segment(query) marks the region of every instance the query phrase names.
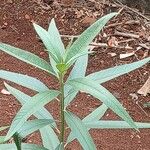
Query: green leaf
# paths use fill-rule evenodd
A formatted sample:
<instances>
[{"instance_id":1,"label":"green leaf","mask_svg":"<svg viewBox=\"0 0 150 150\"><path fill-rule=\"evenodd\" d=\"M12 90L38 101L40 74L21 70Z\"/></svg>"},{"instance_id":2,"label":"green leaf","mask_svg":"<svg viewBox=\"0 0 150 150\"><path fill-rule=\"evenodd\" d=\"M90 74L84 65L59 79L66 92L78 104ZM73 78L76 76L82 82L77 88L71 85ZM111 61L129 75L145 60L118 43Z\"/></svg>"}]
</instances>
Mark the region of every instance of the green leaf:
<instances>
[{"instance_id":1,"label":"green leaf","mask_svg":"<svg viewBox=\"0 0 150 150\"><path fill-rule=\"evenodd\" d=\"M59 77L58 70L56 66L57 64L51 56L49 52L49 55L50 63L57 77L58 79Z\"/></svg>"},{"instance_id":2,"label":"green leaf","mask_svg":"<svg viewBox=\"0 0 150 150\"><path fill-rule=\"evenodd\" d=\"M78 92L78 90L76 90L70 93L68 93L68 94L65 98L64 105L65 103L65 107L67 107L73 100L76 96Z\"/></svg>"},{"instance_id":3,"label":"green leaf","mask_svg":"<svg viewBox=\"0 0 150 150\"><path fill-rule=\"evenodd\" d=\"M86 122L83 123L89 128L104 129L128 129L132 127L126 122L124 121L115 121L111 120L107 121L103 120L101 121ZM139 128L150 128L150 123L145 123L135 122L135 125Z\"/></svg>"},{"instance_id":4,"label":"green leaf","mask_svg":"<svg viewBox=\"0 0 150 150\"><path fill-rule=\"evenodd\" d=\"M88 63L88 55L84 55L79 58L78 59L73 67L73 68L70 73L68 79L67 77L67 81L75 78L84 77L85 75Z\"/></svg>"},{"instance_id":5,"label":"green leaf","mask_svg":"<svg viewBox=\"0 0 150 150\"><path fill-rule=\"evenodd\" d=\"M71 130L76 138L77 138L81 145L82 145L83 149L88 150L96 150L95 144L94 143L86 127L79 118L72 113L70 112L65 112L65 119L68 125L71 129Z\"/></svg>"},{"instance_id":6,"label":"green leaf","mask_svg":"<svg viewBox=\"0 0 150 150\"><path fill-rule=\"evenodd\" d=\"M59 143L59 142L58 138L56 134L50 126L46 126L46 127L40 129L41 136L43 144L45 148L50 148L51 150L55 150L55 149ZM19 101L23 106L26 102L31 101L31 97L20 91L12 87L7 84L5 84L5 85L10 93L14 96L15 96L18 101ZM38 109L38 111L36 111L33 115L39 119L50 119L54 120L53 116L43 107L43 108ZM57 129L57 126L55 122L53 122L52 125L53 126Z\"/></svg>"},{"instance_id":7,"label":"green leaf","mask_svg":"<svg viewBox=\"0 0 150 150\"><path fill-rule=\"evenodd\" d=\"M93 122L100 120L98 119L102 119L100 118L104 115L108 108L105 104L103 104L100 106L91 113L85 117L82 121L83 123L88 122L92 122L95 121ZM69 143L75 139L75 138L72 132L71 132L67 139L67 143ZM90 129L89 127L88 131Z\"/></svg>"},{"instance_id":8,"label":"green leaf","mask_svg":"<svg viewBox=\"0 0 150 150\"><path fill-rule=\"evenodd\" d=\"M23 138L39 129L44 127L45 126L49 125L53 126L51 125L54 121L55 120L45 119L36 119L34 120L26 121L20 129L20 130L17 131L17 132L21 138Z\"/></svg>"},{"instance_id":9,"label":"green leaf","mask_svg":"<svg viewBox=\"0 0 150 150\"><path fill-rule=\"evenodd\" d=\"M117 66L112 68L111 68L96 72L91 74L86 77L89 79L94 80L99 83L100 83L100 84L110 80L117 77L127 73L136 69L142 66L148 62L150 61L150 57L147 58L133 63Z\"/></svg>"},{"instance_id":10,"label":"green leaf","mask_svg":"<svg viewBox=\"0 0 150 150\"><path fill-rule=\"evenodd\" d=\"M83 55L85 56L81 56L80 59L79 57L75 63L75 66L74 64L73 68L70 73L68 79L67 77L67 81L75 78L84 77L85 75L88 62L88 55ZM64 96L65 94L65 101L64 99L65 103L65 107L67 107L72 100L74 99L78 92L78 90L74 90L71 86L67 85L65 85L64 94L65 92Z\"/></svg>"},{"instance_id":11,"label":"green leaf","mask_svg":"<svg viewBox=\"0 0 150 150\"><path fill-rule=\"evenodd\" d=\"M58 145L55 150L64 150L64 146L62 142L61 144Z\"/></svg>"},{"instance_id":12,"label":"green leaf","mask_svg":"<svg viewBox=\"0 0 150 150\"><path fill-rule=\"evenodd\" d=\"M86 50L82 51L82 52L77 54L70 59L67 63L68 68L79 58L85 55L87 55L93 53L93 51L89 51Z\"/></svg>"},{"instance_id":13,"label":"green leaf","mask_svg":"<svg viewBox=\"0 0 150 150\"><path fill-rule=\"evenodd\" d=\"M100 31L110 19L116 15L118 14L116 13L113 13L109 14L105 16L104 16L97 21L82 33L79 37L72 45L67 51L66 56L65 62L67 62L74 56L82 51L85 51L83 50L87 49L87 47L92 41Z\"/></svg>"},{"instance_id":14,"label":"green leaf","mask_svg":"<svg viewBox=\"0 0 150 150\"><path fill-rule=\"evenodd\" d=\"M66 83L70 85L74 88L74 89L83 91L90 94L96 98L100 100L107 106L110 108L118 115L124 120L133 128L137 129L137 128L133 120L132 119L121 104L120 103L109 91L102 86L97 83L97 82L90 80L86 78L79 78L77 79L70 80Z\"/></svg>"},{"instance_id":15,"label":"green leaf","mask_svg":"<svg viewBox=\"0 0 150 150\"><path fill-rule=\"evenodd\" d=\"M35 78L25 75L21 74L8 71L0 70L0 78L7 80L8 80L15 83L23 86L36 91L41 92L48 90L49 90L47 86L43 83Z\"/></svg>"},{"instance_id":16,"label":"green leaf","mask_svg":"<svg viewBox=\"0 0 150 150\"><path fill-rule=\"evenodd\" d=\"M8 126L2 126L1 128L0 126L0 131L2 131L10 127Z\"/></svg>"},{"instance_id":17,"label":"green leaf","mask_svg":"<svg viewBox=\"0 0 150 150\"><path fill-rule=\"evenodd\" d=\"M33 24L33 25L37 33L41 39L49 53L50 53L52 58L53 58L56 63L61 63L62 59L62 56L60 52L61 50L62 52L62 49L60 50L60 47L54 43L56 43L56 41L54 41L54 35L52 36L49 34L50 33L38 25L34 23Z\"/></svg>"},{"instance_id":18,"label":"green leaf","mask_svg":"<svg viewBox=\"0 0 150 150\"><path fill-rule=\"evenodd\" d=\"M55 150L55 149L60 143L58 138L56 134L50 126L47 126L41 129L40 130L42 138L42 142L44 146L45 147L51 150Z\"/></svg>"},{"instance_id":19,"label":"green leaf","mask_svg":"<svg viewBox=\"0 0 150 150\"><path fill-rule=\"evenodd\" d=\"M53 43L56 48L57 49L58 49L61 55L62 58L65 52L65 50L63 42L62 42L60 34L56 26L54 18L53 18L50 23L49 25L48 32L50 36L51 42L52 43Z\"/></svg>"},{"instance_id":20,"label":"green leaf","mask_svg":"<svg viewBox=\"0 0 150 150\"><path fill-rule=\"evenodd\" d=\"M22 150L21 142L22 142L20 135L17 133L16 132L13 136L13 138L17 148L17 150Z\"/></svg>"},{"instance_id":21,"label":"green leaf","mask_svg":"<svg viewBox=\"0 0 150 150\"><path fill-rule=\"evenodd\" d=\"M0 136L0 144L5 142L5 139L4 141L5 137L6 136Z\"/></svg>"},{"instance_id":22,"label":"green leaf","mask_svg":"<svg viewBox=\"0 0 150 150\"><path fill-rule=\"evenodd\" d=\"M103 114L104 115L108 108L105 104L103 104L100 106L91 113L85 117L82 121L85 122L90 122L97 121L102 118Z\"/></svg>"},{"instance_id":23,"label":"green leaf","mask_svg":"<svg viewBox=\"0 0 150 150\"><path fill-rule=\"evenodd\" d=\"M51 43L53 43L56 48L57 46L57 50L58 49L60 53L62 58L63 58L63 57L65 50L64 46L62 41L58 30L55 23L54 19L52 19L49 25L48 32L51 38ZM56 67L57 64L51 56L50 52L49 55L49 56L52 67L55 72L58 78L58 69Z\"/></svg>"},{"instance_id":24,"label":"green leaf","mask_svg":"<svg viewBox=\"0 0 150 150\"><path fill-rule=\"evenodd\" d=\"M5 86L7 89L16 99L18 101L23 105L27 102L31 101L32 97L31 97L15 88L11 86L6 83L5 82ZM33 115L39 119L49 119L54 120L53 116L51 115L49 111L47 111L44 107L39 109L38 108L38 112L37 110ZM56 123L54 123L56 122L52 123L52 124L56 129Z\"/></svg>"},{"instance_id":25,"label":"green leaf","mask_svg":"<svg viewBox=\"0 0 150 150\"><path fill-rule=\"evenodd\" d=\"M17 131L20 129L25 122L31 115L37 111L43 106L55 98L59 95L59 91L54 90L50 90L48 91L47 91L37 94L31 98L31 101L25 103L18 112L14 119L13 120L13 121L9 130L5 138L6 141Z\"/></svg>"},{"instance_id":26,"label":"green leaf","mask_svg":"<svg viewBox=\"0 0 150 150\"><path fill-rule=\"evenodd\" d=\"M22 146L22 150L50 150L48 149L34 144L29 144L23 143ZM16 145L14 144L0 144L0 150L16 150Z\"/></svg>"},{"instance_id":27,"label":"green leaf","mask_svg":"<svg viewBox=\"0 0 150 150\"><path fill-rule=\"evenodd\" d=\"M8 45L9 44L0 43L0 50L2 50L2 51L7 53L8 54L17 58L25 62L34 66L47 72L53 75L55 75L55 74L51 66L46 61L34 54L18 48Z\"/></svg>"}]
</instances>

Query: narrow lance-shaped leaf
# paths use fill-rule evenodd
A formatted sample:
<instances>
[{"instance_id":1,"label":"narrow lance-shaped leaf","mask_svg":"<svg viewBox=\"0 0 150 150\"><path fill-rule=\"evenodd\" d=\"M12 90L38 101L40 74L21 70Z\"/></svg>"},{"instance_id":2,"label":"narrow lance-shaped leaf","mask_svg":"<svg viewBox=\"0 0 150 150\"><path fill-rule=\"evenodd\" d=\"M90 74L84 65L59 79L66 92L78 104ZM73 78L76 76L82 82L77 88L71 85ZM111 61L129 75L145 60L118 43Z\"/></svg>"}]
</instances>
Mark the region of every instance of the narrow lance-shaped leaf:
<instances>
[{"instance_id":1,"label":"narrow lance-shaped leaf","mask_svg":"<svg viewBox=\"0 0 150 150\"><path fill-rule=\"evenodd\" d=\"M8 45L9 44L0 43L0 50L2 50L4 52L8 53L8 54L17 58L25 62L34 66L47 72L53 75L55 75L55 74L51 66L46 61L34 54L18 48Z\"/></svg>"},{"instance_id":2,"label":"narrow lance-shaped leaf","mask_svg":"<svg viewBox=\"0 0 150 150\"><path fill-rule=\"evenodd\" d=\"M104 115L108 108L105 104L103 104L100 106L88 115L82 120L83 123L88 122L94 122L100 120L98 119L102 119L100 118ZM73 136L73 132L71 132L67 139L67 143L69 143L75 139L74 134ZM88 130L90 129L89 127Z\"/></svg>"},{"instance_id":3,"label":"narrow lance-shaped leaf","mask_svg":"<svg viewBox=\"0 0 150 150\"><path fill-rule=\"evenodd\" d=\"M92 80L94 80L99 83L100 83L100 84L110 80L117 77L127 73L136 69L142 66L150 61L150 57L146 58L142 60L132 63L118 66L116 66L112 68L107 69L96 72L89 75L86 77Z\"/></svg>"},{"instance_id":4,"label":"narrow lance-shaped leaf","mask_svg":"<svg viewBox=\"0 0 150 150\"><path fill-rule=\"evenodd\" d=\"M65 102L64 100L65 106L65 108L71 103L76 96L78 92L78 90L71 91L71 88L70 91L69 91L67 96L65 98Z\"/></svg>"},{"instance_id":5,"label":"narrow lance-shaped leaf","mask_svg":"<svg viewBox=\"0 0 150 150\"><path fill-rule=\"evenodd\" d=\"M58 45L55 44L53 36L50 36L49 32L44 29L40 26L34 23L33 25L37 33L41 39L49 53L50 53L52 58L54 59L56 63L61 63L62 59L62 54L61 56L60 50L58 46Z\"/></svg>"},{"instance_id":6,"label":"narrow lance-shaped leaf","mask_svg":"<svg viewBox=\"0 0 150 150\"><path fill-rule=\"evenodd\" d=\"M70 59L67 63L68 68L79 58L82 56L90 54L94 53L92 52L94 51L89 51L86 50L82 51L82 52L77 54Z\"/></svg>"},{"instance_id":7,"label":"narrow lance-shaped leaf","mask_svg":"<svg viewBox=\"0 0 150 150\"><path fill-rule=\"evenodd\" d=\"M46 148L44 148L44 147L33 144L29 144L23 143L22 146L22 150L50 150ZM16 150L16 145L14 144L0 144L0 150Z\"/></svg>"},{"instance_id":8,"label":"narrow lance-shaped leaf","mask_svg":"<svg viewBox=\"0 0 150 150\"><path fill-rule=\"evenodd\" d=\"M113 13L109 14L105 16L104 16L97 21L82 33L79 37L72 45L67 51L66 56L65 62L67 62L74 56L82 51L84 51L96 36L109 20L116 15L118 14L116 13Z\"/></svg>"},{"instance_id":9,"label":"narrow lance-shaped leaf","mask_svg":"<svg viewBox=\"0 0 150 150\"><path fill-rule=\"evenodd\" d=\"M55 150L64 150L64 146L63 143L60 143L56 148Z\"/></svg>"},{"instance_id":10,"label":"narrow lance-shaped leaf","mask_svg":"<svg viewBox=\"0 0 150 150\"><path fill-rule=\"evenodd\" d=\"M23 105L27 102L31 101L31 99L33 98L28 95L9 85L6 83L5 82L5 86L7 89L16 99L18 101ZM38 111L36 111L33 115L39 119L49 119L54 120L54 119L53 117L47 109L43 107L44 108L40 107L42 108L38 109ZM52 124L56 129L56 123L54 123L56 122L52 123Z\"/></svg>"},{"instance_id":11,"label":"narrow lance-shaped leaf","mask_svg":"<svg viewBox=\"0 0 150 150\"><path fill-rule=\"evenodd\" d=\"M54 19L52 19L49 25L48 32L50 36L51 41L54 45L58 49L60 53L62 58L63 58L63 57L65 50L64 45L62 41L58 30L55 23ZM49 57L51 65L57 76L58 78L58 70L56 66L57 64L54 60L51 55L51 53L49 53Z\"/></svg>"},{"instance_id":12,"label":"narrow lance-shaped leaf","mask_svg":"<svg viewBox=\"0 0 150 150\"><path fill-rule=\"evenodd\" d=\"M65 119L68 125L71 129L71 130L76 138L77 138L81 145L82 145L83 149L88 150L96 150L95 144L94 143L86 127L79 118L72 113L70 112L65 112Z\"/></svg>"},{"instance_id":13,"label":"narrow lance-shaped leaf","mask_svg":"<svg viewBox=\"0 0 150 150\"><path fill-rule=\"evenodd\" d=\"M58 79L59 77L58 71L59 72L56 66L57 66L57 64L53 59L51 56L50 52L49 55L49 57L51 65Z\"/></svg>"},{"instance_id":14,"label":"narrow lance-shaped leaf","mask_svg":"<svg viewBox=\"0 0 150 150\"><path fill-rule=\"evenodd\" d=\"M45 147L51 150L55 150L55 149L60 143L58 138L56 134L53 129L49 126L47 126L45 127L40 129L42 140L42 142L44 146Z\"/></svg>"},{"instance_id":15,"label":"narrow lance-shaped leaf","mask_svg":"<svg viewBox=\"0 0 150 150\"><path fill-rule=\"evenodd\" d=\"M88 128L92 128L93 130L93 128L100 129L127 129L132 128L127 122L123 121L119 121L109 120L110 121L106 120L101 120L101 121L85 122L84 123ZM138 128L150 128L150 123L147 123L135 122L135 124L137 127Z\"/></svg>"},{"instance_id":16,"label":"narrow lance-shaped leaf","mask_svg":"<svg viewBox=\"0 0 150 150\"><path fill-rule=\"evenodd\" d=\"M105 104L103 104L100 106L88 115L81 121L86 122L90 122L97 121L103 117L103 116L106 112L108 108Z\"/></svg>"},{"instance_id":17,"label":"narrow lance-shaped leaf","mask_svg":"<svg viewBox=\"0 0 150 150\"><path fill-rule=\"evenodd\" d=\"M28 118L39 109L46 104L55 98L59 95L59 92L55 90L48 90L50 91L43 92L36 95L31 98L31 101L25 103L18 112L14 119L13 120L13 121L9 130L5 138L6 142L16 131L18 131Z\"/></svg>"},{"instance_id":18,"label":"narrow lance-shaped leaf","mask_svg":"<svg viewBox=\"0 0 150 150\"><path fill-rule=\"evenodd\" d=\"M75 78L84 77L85 75L88 63L88 55L84 55L84 56L79 57L75 63L75 66L74 64L73 68L70 73L68 79L67 77L67 81Z\"/></svg>"},{"instance_id":19,"label":"narrow lance-shaped leaf","mask_svg":"<svg viewBox=\"0 0 150 150\"><path fill-rule=\"evenodd\" d=\"M121 104L119 102L109 91L94 81L84 78L80 78L76 79L70 80L66 83L72 86L74 88L78 90L80 90L90 94L96 98L100 100L107 106L110 108L118 115L124 120L133 128L137 129L136 125L135 125L133 120L132 119Z\"/></svg>"},{"instance_id":20,"label":"narrow lance-shaped leaf","mask_svg":"<svg viewBox=\"0 0 150 150\"><path fill-rule=\"evenodd\" d=\"M5 139L4 141L5 137L6 136L0 136L0 144L5 142Z\"/></svg>"},{"instance_id":21,"label":"narrow lance-shaped leaf","mask_svg":"<svg viewBox=\"0 0 150 150\"><path fill-rule=\"evenodd\" d=\"M88 62L88 55L84 55L84 56L79 57L75 63L75 66L74 64L73 68L70 73L68 79L67 77L67 81L75 78L84 77L85 75ZM65 95L64 93L65 97L65 106L66 108L73 99L74 99L78 92L78 90L74 90L71 86L67 85L65 85L65 90L64 88Z\"/></svg>"},{"instance_id":22,"label":"narrow lance-shaped leaf","mask_svg":"<svg viewBox=\"0 0 150 150\"><path fill-rule=\"evenodd\" d=\"M26 75L21 74L8 71L0 70L0 78L10 81L23 86L30 89L34 90L38 92L42 92L48 90L49 90L47 86L43 83L37 79Z\"/></svg>"},{"instance_id":23,"label":"narrow lance-shaped leaf","mask_svg":"<svg viewBox=\"0 0 150 150\"><path fill-rule=\"evenodd\" d=\"M40 130L43 146L46 148L50 148L51 150L55 150L55 149L58 145L59 144L59 140L56 134L50 126L47 126L40 129ZM26 102L31 101L31 97L20 91L12 87L5 83L5 85L10 93L14 96L15 96L18 101L19 101L23 106ZM54 120L53 116L43 107L43 108L38 109L38 111L36 111L33 115L39 119L50 119ZM55 122L53 122L52 125L53 126L57 129L57 126Z\"/></svg>"},{"instance_id":24,"label":"narrow lance-shaped leaf","mask_svg":"<svg viewBox=\"0 0 150 150\"><path fill-rule=\"evenodd\" d=\"M44 127L48 125L52 126L52 124L54 121L55 120L45 119L34 119L36 120L32 120L26 121L20 129L20 130L17 131L18 135L20 136L18 137L24 138L28 135L36 131L36 130L40 130L39 129Z\"/></svg>"},{"instance_id":25,"label":"narrow lance-shaped leaf","mask_svg":"<svg viewBox=\"0 0 150 150\"><path fill-rule=\"evenodd\" d=\"M54 18L53 18L50 23L49 25L48 32L50 36L51 42L51 43L55 44L54 45L59 51L61 55L62 58L65 52L65 50L63 42L62 42L60 34L56 26Z\"/></svg>"}]
</instances>

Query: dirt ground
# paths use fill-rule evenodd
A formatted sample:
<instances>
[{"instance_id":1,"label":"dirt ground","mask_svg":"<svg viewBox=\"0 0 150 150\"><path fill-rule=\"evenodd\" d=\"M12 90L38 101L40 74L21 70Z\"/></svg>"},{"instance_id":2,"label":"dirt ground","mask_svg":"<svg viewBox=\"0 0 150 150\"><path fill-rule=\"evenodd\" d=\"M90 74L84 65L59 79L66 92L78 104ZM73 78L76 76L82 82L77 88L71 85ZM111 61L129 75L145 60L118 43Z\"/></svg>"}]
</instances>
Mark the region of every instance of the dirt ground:
<instances>
[{"instance_id":1,"label":"dirt ground","mask_svg":"<svg viewBox=\"0 0 150 150\"><path fill-rule=\"evenodd\" d=\"M103 69L122 64L124 64L136 61L146 57L149 55L150 40L150 20L148 15L142 15L142 13L137 10L126 7L122 8L121 4L112 3L108 3L108 1L88 0L74 1L64 0L60 1L46 0L1 0L0 5L0 42L5 42L29 51L47 60L48 60L48 56L43 50L43 46L37 37L31 22L35 22L47 29L50 20L54 17L61 35L78 35L97 19L104 15L114 11L121 12L118 16L110 21L102 32L95 38L95 43L105 43L105 46L94 48L95 53L90 56L89 59L87 74ZM146 65L141 68L133 72L108 82L103 85L112 92L119 100L127 110L134 120L137 121L150 122L150 109L142 107L144 103L150 101L150 95L145 96L137 94L137 91L141 88L148 78L150 66ZM112 130L94 130L90 131L98 150L150 150L150 129L141 129L139 133L132 130ZM0 69L3 69L30 75L42 81L51 88L58 88L58 84L55 78L49 77L47 73L41 71L6 54L7 53L0 52ZM14 116L19 109L20 105L13 96L0 93L0 126L6 125L10 124ZM71 104L70 109L75 113L82 118L100 105L100 102L84 94L79 94L73 104ZM57 101L50 104L46 105L48 109L54 116L57 120L59 118L58 105ZM27 138L28 142L40 144L40 138L37 138L37 134L31 135ZM111 120L119 119L110 109L102 119L113 119ZM68 150L78 150L82 149L76 140L67 147ZM8 83L33 96L33 92L20 86L16 86L16 85L7 81ZM120 59L120 54L130 53L135 52L132 56ZM3 80L0 80L0 92L4 87ZM63 41L67 41L67 37L65 37ZM121 36L117 33L121 31ZM127 33L131 33L133 35L128 35ZM125 33L125 37L122 33Z\"/></svg>"}]
</instances>

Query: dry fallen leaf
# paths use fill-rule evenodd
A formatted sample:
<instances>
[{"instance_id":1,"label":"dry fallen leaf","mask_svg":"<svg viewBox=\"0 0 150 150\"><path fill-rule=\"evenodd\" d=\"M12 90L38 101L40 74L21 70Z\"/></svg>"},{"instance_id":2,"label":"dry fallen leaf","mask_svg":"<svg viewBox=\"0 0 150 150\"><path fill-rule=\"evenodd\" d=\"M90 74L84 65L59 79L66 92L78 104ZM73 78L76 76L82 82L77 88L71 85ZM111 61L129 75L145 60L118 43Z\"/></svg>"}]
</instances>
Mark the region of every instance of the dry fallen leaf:
<instances>
[{"instance_id":1,"label":"dry fallen leaf","mask_svg":"<svg viewBox=\"0 0 150 150\"><path fill-rule=\"evenodd\" d=\"M108 45L111 47L119 46L118 45L118 41L116 37L111 37L108 41Z\"/></svg>"},{"instance_id":2,"label":"dry fallen leaf","mask_svg":"<svg viewBox=\"0 0 150 150\"><path fill-rule=\"evenodd\" d=\"M145 96L149 93L150 93L150 76L147 81L145 83L137 92L137 93L142 95Z\"/></svg>"},{"instance_id":3,"label":"dry fallen leaf","mask_svg":"<svg viewBox=\"0 0 150 150\"><path fill-rule=\"evenodd\" d=\"M6 95L10 95L10 91L9 93L6 89L2 89L1 92L2 94Z\"/></svg>"}]
</instances>

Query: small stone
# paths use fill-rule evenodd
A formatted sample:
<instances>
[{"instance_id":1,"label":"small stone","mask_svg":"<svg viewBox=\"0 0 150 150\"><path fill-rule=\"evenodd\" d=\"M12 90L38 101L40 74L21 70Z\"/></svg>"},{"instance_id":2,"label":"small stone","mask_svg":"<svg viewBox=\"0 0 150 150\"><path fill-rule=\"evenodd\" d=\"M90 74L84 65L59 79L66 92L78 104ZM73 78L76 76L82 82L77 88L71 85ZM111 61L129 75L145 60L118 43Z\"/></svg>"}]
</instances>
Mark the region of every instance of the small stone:
<instances>
[{"instance_id":1,"label":"small stone","mask_svg":"<svg viewBox=\"0 0 150 150\"><path fill-rule=\"evenodd\" d=\"M45 52L40 52L41 57L42 56L45 55Z\"/></svg>"},{"instance_id":2,"label":"small stone","mask_svg":"<svg viewBox=\"0 0 150 150\"><path fill-rule=\"evenodd\" d=\"M6 22L2 23L6 26L9 24Z\"/></svg>"},{"instance_id":3,"label":"small stone","mask_svg":"<svg viewBox=\"0 0 150 150\"><path fill-rule=\"evenodd\" d=\"M1 94L8 95L10 95L10 91L9 93L6 89L2 89L1 92Z\"/></svg>"},{"instance_id":4,"label":"small stone","mask_svg":"<svg viewBox=\"0 0 150 150\"><path fill-rule=\"evenodd\" d=\"M30 17L27 13L25 16L25 19L30 20Z\"/></svg>"}]
</instances>

